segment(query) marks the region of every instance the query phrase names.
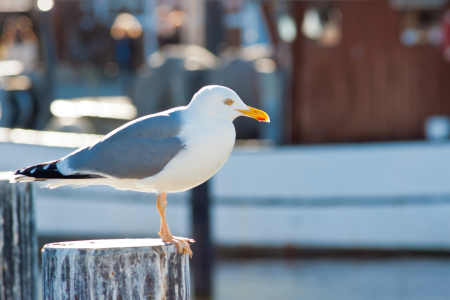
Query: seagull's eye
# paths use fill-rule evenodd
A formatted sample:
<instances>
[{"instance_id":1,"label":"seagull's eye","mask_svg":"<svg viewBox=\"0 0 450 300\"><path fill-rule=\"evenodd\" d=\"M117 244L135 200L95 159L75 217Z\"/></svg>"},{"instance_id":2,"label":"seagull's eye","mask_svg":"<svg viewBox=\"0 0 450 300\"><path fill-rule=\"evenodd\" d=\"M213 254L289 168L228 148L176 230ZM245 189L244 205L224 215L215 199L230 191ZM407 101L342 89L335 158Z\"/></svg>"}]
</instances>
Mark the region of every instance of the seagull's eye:
<instances>
[{"instance_id":1,"label":"seagull's eye","mask_svg":"<svg viewBox=\"0 0 450 300\"><path fill-rule=\"evenodd\" d=\"M226 99L228 100L225 100L225 104L228 105L232 105L234 101L230 99Z\"/></svg>"}]
</instances>

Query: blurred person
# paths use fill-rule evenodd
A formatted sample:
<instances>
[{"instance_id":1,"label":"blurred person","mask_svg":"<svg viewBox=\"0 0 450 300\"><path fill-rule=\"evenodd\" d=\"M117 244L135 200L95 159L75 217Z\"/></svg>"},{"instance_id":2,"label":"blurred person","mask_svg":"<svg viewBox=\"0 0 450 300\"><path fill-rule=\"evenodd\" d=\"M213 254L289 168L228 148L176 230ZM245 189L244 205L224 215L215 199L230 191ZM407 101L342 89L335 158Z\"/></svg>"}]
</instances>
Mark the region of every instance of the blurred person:
<instances>
[{"instance_id":1,"label":"blurred person","mask_svg":"<svg viewBox=\"0 0 450 300\"><path fill-rule=\"evenodd\" d=\"M59 65L66 63L72 71L79 71L83 72L82 69L93 69L92 66L97 67L98 70L103 69L105 64L115 59L115 45L114 40L111 36L109 27L97 21L92 12L83 12L80 8L78 2L67 2L65 1L55 6L55 13L54 24L56 51L59 61ZM95 77L98 75L92 74L91 77Z\"/></svg>"},{"instance_id":2,"label":"blurred person","mask_svg":"<svg viewBox=\"0 0 450 300\"><path fill-rule=\"evenodd\" d=\"M111 28L110 33L115 41L115 60L120 69L127 71L131 71L133 69L142 64L142 59L136 59L138 58L142 58L142 44L141 40L142 32L142 26L135 16L126 12L121 12L116 18Z\"/></svg>"},{"instance_id":3,"label":"blurred person","mask_svg":"<svg viewBox=\"0 0 450 300\"><path fill-rule=\"evenodd\" d=\"M157 23L157 27L158 43L160 47L169 44L179 44L181 41L181 26L184 24L186 17L184 12L176 8L171 7L166 5L161 5L155 8L154 13L156 17Z\"/></svg>"},{"instance_id":4,"label":"blurred person","mask_svg":"<svg viewBox=\"0 0 450 300\"><path fill-rule=\"evenodd\" d=\"M16 60L21 62L23 67L21 72L31 76L38 64L39 50L38 40L33 30L33 23L30 18L24 15L14 15L9 17L4 21L0 39L0 60ZM3 111L2 115L2 126L7 127L32 128L36 119L37 109L39 105L37 96L32 92L32 83L30 77L26 76L13 76L5 78L5 87L6 91L0 100L0 104Z\"/></svg>"},{"instance_id":5,"label":"blurred person","mask_svg":"<svg viewBox=\"0 0 450 300\"><path fill-rule=\"evenodd\" d=\"M0 38L0 60L17 60L23 63L25 72L30 72L35 68L38 58L38 41L33 29L33 23L26 15L18 15L9 17L5 20L1 37Z\"/></svg>"}]
</instances>

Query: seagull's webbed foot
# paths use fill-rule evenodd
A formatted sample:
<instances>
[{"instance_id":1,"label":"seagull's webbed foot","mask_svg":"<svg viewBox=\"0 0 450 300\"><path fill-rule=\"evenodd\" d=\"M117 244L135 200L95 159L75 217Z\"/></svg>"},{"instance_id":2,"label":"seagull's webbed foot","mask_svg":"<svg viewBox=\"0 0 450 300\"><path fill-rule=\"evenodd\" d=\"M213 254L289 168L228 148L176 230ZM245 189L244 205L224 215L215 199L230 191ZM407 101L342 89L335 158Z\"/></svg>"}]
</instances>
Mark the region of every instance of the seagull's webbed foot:
<instances>
[{"instance_id":1,"label":"seagull's webbed foot","mask_svg":"<svg viewBox=\"0 0 450 300\"><path fill-rule=\"evenodd\" d=\"M173 243L177 246L179 253L182 253L184 249L190 256L192 259L193 253L189 245L189 243L193 243L196 241L195 240L188 238L173 236L168 236L166 237L161 237L162 241L166 243Z\"/></svg>"}]
</instances>

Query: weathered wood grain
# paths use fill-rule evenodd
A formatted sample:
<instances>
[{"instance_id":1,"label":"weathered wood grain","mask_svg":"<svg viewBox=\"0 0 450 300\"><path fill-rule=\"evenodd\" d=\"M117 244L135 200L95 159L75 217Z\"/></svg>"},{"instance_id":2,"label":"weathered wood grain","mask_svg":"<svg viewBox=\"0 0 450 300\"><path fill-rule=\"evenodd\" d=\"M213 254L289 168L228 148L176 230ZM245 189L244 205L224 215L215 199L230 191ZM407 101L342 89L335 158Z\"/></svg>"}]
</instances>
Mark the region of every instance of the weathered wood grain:
<instances>
[{"instance_id":1,"label":"weathered wood grain","mask_svg":"<svg viewBox=\"0 0 450 300\"><path fill-rule=\"evenodd\" d=\"M115 299L130 300L134 299L171 300L189 300L190 296L189 256L185 253L180 254L174 244L164 245L160 239L120 239L116 240L99 240L68 242L49 244L45 245L42 251L43 279L43 300L62 299L79 300L90 299Z\"/></svg>"},{"instance_id":2,"label":"weathered wood grain","mask_svg":"<svg viewBox=\"0 0 450 300\"><path fill-rule=\"evenodd\" d=\"M32 185L28 183L14 184L4 181L0 181L0 265L2 269L0 272L0 300L6 300L37 299L37 236L35 226L35 218L32 191Z\"/></svg>"}]
</instances>

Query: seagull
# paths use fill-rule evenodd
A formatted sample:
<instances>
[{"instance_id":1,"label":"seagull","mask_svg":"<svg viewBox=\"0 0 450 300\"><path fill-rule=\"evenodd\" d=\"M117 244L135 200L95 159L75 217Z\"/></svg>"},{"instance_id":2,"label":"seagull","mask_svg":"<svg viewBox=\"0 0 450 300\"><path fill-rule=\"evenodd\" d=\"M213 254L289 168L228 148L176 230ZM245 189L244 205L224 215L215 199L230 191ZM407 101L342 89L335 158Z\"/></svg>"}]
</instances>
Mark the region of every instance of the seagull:
<instances>
[{"instance_id":1,"label":"seagull","mask_svg":"<svg viewBox=\"0 0 450 300\"><path fill-rule=\"evenodd\" d=\"M157 194L156 206L161 217L160 237L164 243L175 243L180 253L186 251L192 258L192 252L189 246L195 240L172 235L167 222L165 209L167 203L166 194L180 192L194 188L211 178L226 162L234 147L236 135L233 120L240 116L247 116L263 122L270 122L269 116L261 110L247 106L233 90L222 86L212 85L203 87L193 97L188 105L149 115L133 120L111 132L93 144L79 149L60 159L27 167L14 172L14 178L9 182L48 181L45 187L52 188L69 185L80 187L92 185L108 185L120 190L130 190Z\"/></svg>"}]
</instances>

